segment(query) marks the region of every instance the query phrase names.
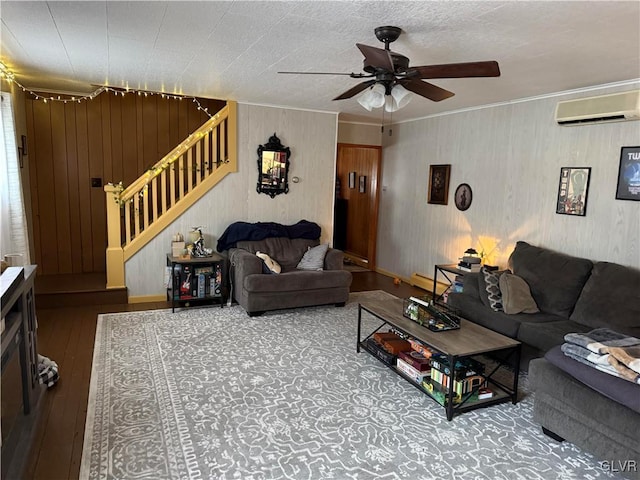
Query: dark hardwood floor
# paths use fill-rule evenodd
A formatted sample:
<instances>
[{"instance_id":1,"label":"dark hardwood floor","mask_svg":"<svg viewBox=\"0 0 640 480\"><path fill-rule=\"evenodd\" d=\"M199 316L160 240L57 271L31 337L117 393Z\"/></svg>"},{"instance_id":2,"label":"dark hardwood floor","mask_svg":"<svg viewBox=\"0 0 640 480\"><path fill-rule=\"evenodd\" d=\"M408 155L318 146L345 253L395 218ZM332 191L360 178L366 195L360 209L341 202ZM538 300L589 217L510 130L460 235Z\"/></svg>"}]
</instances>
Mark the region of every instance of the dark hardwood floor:
<instances>
[{"instance_id":1,"label":"dark hardwood floor","mask_svg":"<svg viewBox=\"0 0 640 480\"><path fill-rule=\"evenodd\" d=\"M138 304L90 305L72 307L48 308L37 308L39 353L57 362L59 366L60 379L54 387L44 393L41 399L37 424L33 434L32 447L27 458L23 479L40 479L47 480L78 479L81 459L97 317L101 313L145 310L169 307L167 302ZM393 279L374 272L353 272L352 292L375 290L383 290L400 297L427 294L424 290L406 284L394 285Z\"/></svg>"}]
</instances>

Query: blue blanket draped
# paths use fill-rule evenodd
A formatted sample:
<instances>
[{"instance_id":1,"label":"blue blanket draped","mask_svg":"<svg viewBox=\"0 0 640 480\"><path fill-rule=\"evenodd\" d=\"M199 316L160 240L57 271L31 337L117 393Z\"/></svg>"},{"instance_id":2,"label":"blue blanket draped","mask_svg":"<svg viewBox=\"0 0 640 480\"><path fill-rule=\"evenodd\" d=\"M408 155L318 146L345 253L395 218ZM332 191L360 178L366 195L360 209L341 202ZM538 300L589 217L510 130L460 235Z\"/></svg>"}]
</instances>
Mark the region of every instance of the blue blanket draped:
<instances>
[{"instance_id":1,"label":"blue blanket draped","mask_svg":"<svg viewBox=\"0 0 640 480\"><path fill-rule=\"evenodd\" d=\"M235 247L238 241L243 241L262 240L266 238L277 237L299 238L312 240L320 238L321 228L317 223L302 220L293 225L284 225L273 222L259 222L255 223L239 222L235 222L229 225L217 242L217 251L220 252Z\"/></svg>"}]
</instances>

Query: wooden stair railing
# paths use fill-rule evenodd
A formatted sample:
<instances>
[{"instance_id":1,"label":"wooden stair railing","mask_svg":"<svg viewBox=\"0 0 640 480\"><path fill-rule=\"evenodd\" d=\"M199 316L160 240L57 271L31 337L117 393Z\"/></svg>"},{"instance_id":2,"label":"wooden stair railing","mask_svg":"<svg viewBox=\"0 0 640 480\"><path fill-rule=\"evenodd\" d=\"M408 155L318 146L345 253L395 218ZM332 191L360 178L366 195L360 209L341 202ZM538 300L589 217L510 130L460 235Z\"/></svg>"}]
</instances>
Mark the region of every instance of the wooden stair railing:
<instances>
[{"instance_id":1,"label":"wooden stair railing","mask_svg":"<svg viewBox=\"0 0 640 480\"><path fill-rule=\"evenodd\" d=\"M106 185L107 227L108 246L106 253L107 289L125 287L124 263L184 212L229 173L237 172L237 102L227 102L226 106L222 109L123 191L122 185Z\"/></svg>"}]
</instances>

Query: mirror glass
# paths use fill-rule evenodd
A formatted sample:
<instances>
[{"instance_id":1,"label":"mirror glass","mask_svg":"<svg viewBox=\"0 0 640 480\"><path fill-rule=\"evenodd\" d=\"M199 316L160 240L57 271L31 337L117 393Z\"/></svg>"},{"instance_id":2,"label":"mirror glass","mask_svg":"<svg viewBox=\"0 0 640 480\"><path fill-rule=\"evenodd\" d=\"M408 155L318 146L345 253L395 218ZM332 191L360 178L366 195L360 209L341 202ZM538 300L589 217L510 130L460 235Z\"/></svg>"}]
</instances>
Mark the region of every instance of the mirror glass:
<instances>
[{"instance_id":1,"label":"mirror glass","mask_svg":"<svg viewBox=\"0 0 640 480\"><path fill-rule=\"evenodd\" d=\"M288 193L288 177L290 149L283 146L278 138L274 133L267 144L258 146L258 178L257 189L258 193L265 193L269 195L273 198L280 193Z\"/></svg>"}]
</instances>

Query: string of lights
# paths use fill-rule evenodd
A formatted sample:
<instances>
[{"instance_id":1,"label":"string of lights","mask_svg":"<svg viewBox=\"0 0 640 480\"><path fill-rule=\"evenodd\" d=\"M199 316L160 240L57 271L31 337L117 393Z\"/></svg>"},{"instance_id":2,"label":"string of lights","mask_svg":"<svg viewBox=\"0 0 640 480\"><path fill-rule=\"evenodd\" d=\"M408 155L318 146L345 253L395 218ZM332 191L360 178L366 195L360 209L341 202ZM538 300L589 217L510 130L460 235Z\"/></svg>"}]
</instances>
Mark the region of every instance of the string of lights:
<instances>
[{"instance_id":1,"label":"string of lights","mask_svg":"<svg viewBox=\"0 0 640 480\"><path fill-rule=\"evenodd\" d=\"M43 92L37 92L26 87L17 80L14 72L9 69L1 60L0 62L0 77L17 86L24 92L29 94L37 100L41 100L45 103L52 102L61 102L65 104L75 102L80 103L84 101L92 100L104 92L110 92L123 97L128 94L136 94L144 97L157 95L163 98L179 100L189 99L196 104L198 110L204 112L210 119L213 115L208 111L208 107L203 107L198 99L192 96L173 94L128 88L119 88L107 86L100 86L95 91L88 94L81 95L75 94L43 94Z\"/></svg>"}]
</instances>

